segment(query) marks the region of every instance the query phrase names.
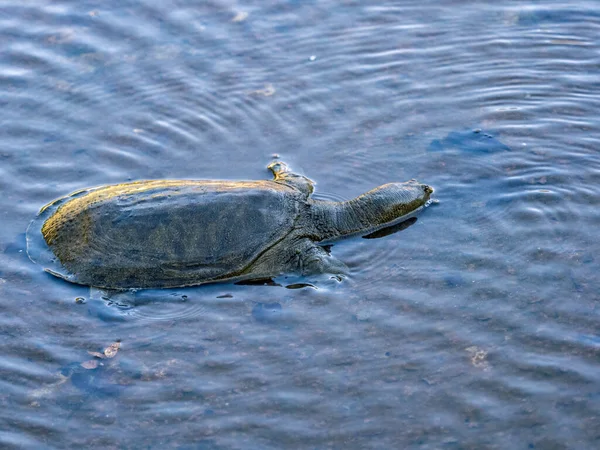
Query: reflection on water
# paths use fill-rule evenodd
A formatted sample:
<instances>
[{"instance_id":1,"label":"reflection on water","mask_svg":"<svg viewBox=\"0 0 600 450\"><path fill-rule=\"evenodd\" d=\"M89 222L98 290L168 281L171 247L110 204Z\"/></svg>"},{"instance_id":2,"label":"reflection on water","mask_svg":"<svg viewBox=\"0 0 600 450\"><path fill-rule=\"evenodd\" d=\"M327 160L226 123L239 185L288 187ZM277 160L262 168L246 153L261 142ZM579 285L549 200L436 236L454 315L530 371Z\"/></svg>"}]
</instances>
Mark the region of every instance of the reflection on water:
<instances>
[{"instance_id":1,"label":"reflection on water","mask_svg":"<svg viewBox=\"0 0 600 450\"><path fill-rule=\"evenodd\" d=\"M427 1L415 2L248 2L244 3L4 1L0 29L4 51L0 55L0 335L0 446L10 448L116 447L123 448L596 448L600 433L597 237L600 175L598 66L600 17L596 2L516 1L500 4ZM293 277L272 280L273 286L225 284L176 289L131 292L103 299L104 294L58 280L43 272L26 257L25 230L41 206L69 192L87 187L144 179L264 179L274 154L317 182L316 199L347 200L381 184L415 178L434 186L439 202L399 232L338 242L331 251L351 268L343 281ZM119 349L109 358L105 351L118 342Z\"/></svg>"},{"instance_id":2,"label":"reflection on water","mask_svg":"<svg viewBox=\"0 0 600 450\"><path fill-rule=\"evenodd\" d=\"M416 223L417 219L416 217L412 217L395 225L381 229L369 234L361 237L365 239L375 239L384 237L406 229Z\"/></svg>"}]
</instances>

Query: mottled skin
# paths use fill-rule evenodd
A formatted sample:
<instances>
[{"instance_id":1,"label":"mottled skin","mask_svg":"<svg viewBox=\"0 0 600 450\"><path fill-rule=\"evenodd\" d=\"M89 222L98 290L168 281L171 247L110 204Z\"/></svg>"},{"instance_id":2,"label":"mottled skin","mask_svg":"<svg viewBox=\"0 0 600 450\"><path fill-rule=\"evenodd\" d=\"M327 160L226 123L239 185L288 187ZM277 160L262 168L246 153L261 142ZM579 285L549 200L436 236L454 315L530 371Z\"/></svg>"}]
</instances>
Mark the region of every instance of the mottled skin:
<instances>
[{"instance_id":1,"label":"mottled skin","mask_svg":"<svg viewBox=\"0 0 600 450\"><path fill-rule=\"evenodd\" d=\"M109 289L180 287L219 281L267 278L288 272L342 274L346 267L319 245L348 236L366 234L399 222L423 208L433 189L414 181L386 184L347 202L326 202L309 198L314 188L310 179L288 171L285 164L277 162L269 166L275 177L269 181L197 181L175 180L143 181L102 187L79 192L51 204L45 208L57 207L43 224L41 230L45 242L58 259L55 266L46 268L49 272L76 283Z\"/></svg>"}]
</instances>

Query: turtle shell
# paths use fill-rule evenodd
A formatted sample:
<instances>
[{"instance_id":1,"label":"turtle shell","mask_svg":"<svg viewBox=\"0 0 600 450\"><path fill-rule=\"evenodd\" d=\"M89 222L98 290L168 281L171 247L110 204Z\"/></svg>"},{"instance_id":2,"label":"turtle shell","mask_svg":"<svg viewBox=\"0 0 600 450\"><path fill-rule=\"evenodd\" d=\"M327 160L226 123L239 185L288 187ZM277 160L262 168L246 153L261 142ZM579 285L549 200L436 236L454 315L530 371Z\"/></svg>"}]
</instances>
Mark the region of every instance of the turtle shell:
<instances>
[{"instance_id":1,"label":"turtle shell","mask_svg":"<svg viewBox=\"0 0 600 450\"><path fill-rule=\"evenodd\" d=\"M28 229L28 252L32 260L43 266L48 272L75 283L110 289L179 287L239 277L252 272L252 263L265 251L285 237L292 229L298 215L300 198L297 191L283 184L267 181L230 182L212 181L163 180L127 183L79 191L51 203L43 208Z\"/></svg>"}]
</instances>

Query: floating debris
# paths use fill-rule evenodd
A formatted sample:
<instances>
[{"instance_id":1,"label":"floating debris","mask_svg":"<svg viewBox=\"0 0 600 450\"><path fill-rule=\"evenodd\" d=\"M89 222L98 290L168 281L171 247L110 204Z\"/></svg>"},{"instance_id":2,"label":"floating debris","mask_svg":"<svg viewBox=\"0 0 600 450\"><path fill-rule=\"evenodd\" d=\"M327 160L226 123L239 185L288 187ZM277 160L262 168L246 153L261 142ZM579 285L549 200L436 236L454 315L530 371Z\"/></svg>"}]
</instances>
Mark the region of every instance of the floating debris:
<instances>
[{"instance_id":1,"label":"floating debris","mask_svg":"<svg viewBox=\"0 0 600 450\"><path fill-rule=\"evenodd\" d=\"M471 356L471 361L472 365L478 368L485 370L489 370L489 363L486 361L488 352L476 346L472 346L465 349Z\"/></svg>"},{"instance_id":2,"label":"floating debris","mask_svg":"<svg viewBox=\"0 0 600 450\"><path fill-rule=\"evenodd\" d=\"M108 358L113 358L117 353L120 347L120 341L119 343L118 341L113 343L104 350L104 355Z\"/></svg>"},{"instance_id":3,"label":"floating debris","mask_svg":"<svg viewBox=\"0 0 600 450\"><path fill-rule=\"evenodd\" d=\"M85 369L92 370L97 368L99 364L99 361L96 359L92 359L94 360L89 360L84 362L79 365Z\"/></svg>"},{"instance_id":4,"label":"floating debris","mask_svg":"<svg viewBox=\"0 0 600 450\"><path fill-rule=\"evenodd\" d=\"M264 89L261 89L248 92L248 95L262 95L268 97L273 95L276 91L276 90L272 84L267 84Z\"/></svg>"},{"instance_id":5,"label":"floating debris","mask_svg":"<svg viewBox=\"0 0 600 450\"><path fill-rule=\"evenodd\" d=\"M311 55L309 58L310 61L315 61L317 57L315 55Z\"/></svg>"},{"instance_id":6,"label":"floating debris","mask_svg":"<svg viewBox=\"0 0 600 450\"><path fill-rule=\"evenodd\" d=\"M240 11L233 17L231 21L235 23L241 22L245 20L246 20L249 14L248 12Z\"/></svg>"}]
</instances>

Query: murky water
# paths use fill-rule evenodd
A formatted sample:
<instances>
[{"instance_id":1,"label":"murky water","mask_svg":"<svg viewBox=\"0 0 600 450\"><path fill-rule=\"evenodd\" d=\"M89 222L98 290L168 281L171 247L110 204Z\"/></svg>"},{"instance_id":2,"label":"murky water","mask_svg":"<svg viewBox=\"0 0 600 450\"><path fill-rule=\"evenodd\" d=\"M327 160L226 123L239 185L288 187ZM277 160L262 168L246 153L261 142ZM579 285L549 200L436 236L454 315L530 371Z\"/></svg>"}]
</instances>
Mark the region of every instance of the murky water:
<instances>
[{"instance_id":1,"label":"murky water","mask_svg":"<svg viewBox=\"0 0 600 450\"><path fill-rule=\"evenodd\" d=\"M596 1L432 1L373 2L7 1L0 9L0 446L4 448L436 448L592 449L600 443L600 332L598 282L600 203L600 15ZM352 269L345 282L315 282L317 289L227 284L161 291L138 291L132 298L107 300L41 272L25 255L25 230L41 206L72 191L91 186L148 178L221 179L264 179L274 154L317 183L318 198L347 199L386 182L416 178L435 187L439 203L427 209L411 227L378 239L352 239L333 246L332 252ZM104 358L92 355L116 343Z\"/></svg>"}]
</instances>

